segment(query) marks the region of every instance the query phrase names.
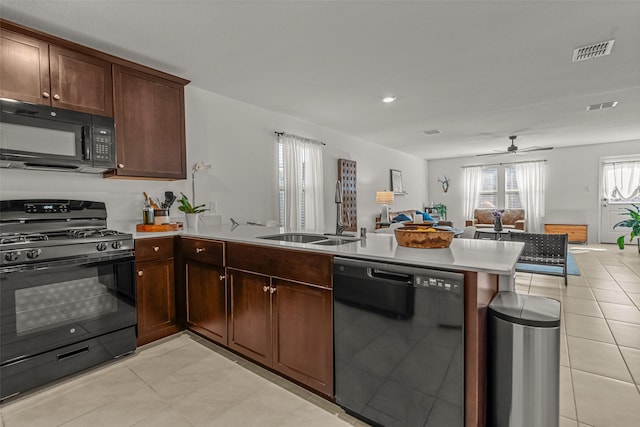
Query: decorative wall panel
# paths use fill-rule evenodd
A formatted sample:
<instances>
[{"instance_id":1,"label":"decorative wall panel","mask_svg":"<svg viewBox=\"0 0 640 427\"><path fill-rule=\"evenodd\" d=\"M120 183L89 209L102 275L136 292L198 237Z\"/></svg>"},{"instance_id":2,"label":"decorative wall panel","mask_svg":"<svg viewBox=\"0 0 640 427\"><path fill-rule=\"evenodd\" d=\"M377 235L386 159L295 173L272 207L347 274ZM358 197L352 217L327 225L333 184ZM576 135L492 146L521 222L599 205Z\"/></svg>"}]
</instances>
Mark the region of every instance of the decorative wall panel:
<instances>
[{"instance_id":1,"label":"decorative wall panel","mask_svg":"<svg viewBox=\"0 0 640 427\"><path fill-rule=\"evenodd\" d=\"M343 199L342 208L342 222L346 224L349 223L352 224L344 230L349 231L357 231L357 188L356 161L344 159L338 159L338 179L342 184Z\"/></svg>"}]
</instances>

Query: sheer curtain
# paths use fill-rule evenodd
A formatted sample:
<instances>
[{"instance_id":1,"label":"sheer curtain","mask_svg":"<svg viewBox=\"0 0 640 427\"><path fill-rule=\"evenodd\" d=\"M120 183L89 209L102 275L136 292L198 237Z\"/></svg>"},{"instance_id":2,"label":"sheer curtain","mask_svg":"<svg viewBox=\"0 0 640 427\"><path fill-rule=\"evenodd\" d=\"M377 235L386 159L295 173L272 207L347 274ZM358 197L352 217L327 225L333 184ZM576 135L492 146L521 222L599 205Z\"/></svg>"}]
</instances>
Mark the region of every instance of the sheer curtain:
<instances>
[{"instance_id":1,"label":"sheer curtain","mask_svg":"<svg viewBox=\"0 0 640 427\"><path fill-rule=\"evenodd\" d=\"M290 134L284 134L279 137L279 142L283 144L284 226L290 229L324 229L323 168L322 148L320 143Z\"/></svg>"},{"instance_id":2,"label":"sheer curtain","mask_svg":"<svg viewBox=\"0 0 640 427\"><path fill-rule=\"evenodd\" d=\"M474 210L477 205L482 182L482 166L465 167L463 172L464 190L464 211L465 219L473 219Z\"/></svg>"},{"instance_id":3,"label":"sheer curtain","mask_svg":"<svg viewBox=\"0 0 640 427\"><path fill-rule=\"evenodd\" d=\"M520 198L522 206L525 211L525 228L527 232L534 233L542 233L542 219L545 214L545 180L546 162L537 162L515 163L516 176Z\"/></svg>"},{"instance_id":4,"label":"sheer curtain","mask_svg":"<svg viewBox=\"0 0 640 427\"><path fill-rule=\"evenodd\" d=\"M640 200L640 161L624 161L622 162L606 163L604 166L604 183L603 187L605 192L604 197L611 202L636 202Z\"/></svg>"}]
</instances>

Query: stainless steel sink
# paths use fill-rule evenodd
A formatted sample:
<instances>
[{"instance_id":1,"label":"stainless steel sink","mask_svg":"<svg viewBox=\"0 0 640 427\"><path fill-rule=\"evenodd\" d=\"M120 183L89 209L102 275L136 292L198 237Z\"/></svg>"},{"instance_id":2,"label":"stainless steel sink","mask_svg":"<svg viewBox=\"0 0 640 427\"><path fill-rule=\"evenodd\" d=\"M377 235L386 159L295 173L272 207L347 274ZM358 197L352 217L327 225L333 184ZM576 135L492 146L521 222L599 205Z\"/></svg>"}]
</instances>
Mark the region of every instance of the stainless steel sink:
<instances>
[{"instance_id":1,"label":"stainless steel sink","mask_svg":"<svg viewBox=\"0 0 640 427\"><path fill-rule=\"evenodd\" d=\"M261 236L256 238L271 240L300 243L310 243L322 240L326 240L328 238L323 235L300 233L284 233L275 235Z\"/></svg>"},{"instance_id":2,"label":"stainless steel sink","mask_svg":"<svg viewBox=\"0 0 640 427\"><path fill-rule=\"evenodd\" d=\"M278 241L300 243L308 243L329 246L335 246L354 242L360 240L359 238L347 236L341 236L300 233L283 233L274 235L260 236L256 238Z\"/></svg>"},{"instance_id":3,"label":"stainless steel sink","mask_svg":"<svg viewBox=\"0 0 640 427\"><path fill-rule=\"evenodd\" d=\"M334 238L334 237L326 240L318 241L311 243L317 245L335 246L354 242L355 242L361 239L355 238L350 238L346 239L340 238Z\"/></svg>"}]
</instances>

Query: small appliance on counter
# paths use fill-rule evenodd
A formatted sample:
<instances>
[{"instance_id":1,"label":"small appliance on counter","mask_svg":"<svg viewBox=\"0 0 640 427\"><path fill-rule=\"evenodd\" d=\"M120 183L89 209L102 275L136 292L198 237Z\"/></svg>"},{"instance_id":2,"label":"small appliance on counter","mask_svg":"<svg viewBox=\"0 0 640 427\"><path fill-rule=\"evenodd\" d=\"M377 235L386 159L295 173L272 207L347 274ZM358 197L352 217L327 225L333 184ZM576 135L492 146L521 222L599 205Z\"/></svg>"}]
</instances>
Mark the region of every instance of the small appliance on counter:
<instances>
[{"instance_id":1,"label":"small appliance on counter","mask_svg":"<svg viewBox=\"0 0 640 427\"><path fill-rule=\"evenodd\" d=\"M132 235L107 229L107 209L103 202L53 199L0 201L0 343L0 400L135 351L136 347L136 308L134 243Z\"/></svg>"}]
</instances>

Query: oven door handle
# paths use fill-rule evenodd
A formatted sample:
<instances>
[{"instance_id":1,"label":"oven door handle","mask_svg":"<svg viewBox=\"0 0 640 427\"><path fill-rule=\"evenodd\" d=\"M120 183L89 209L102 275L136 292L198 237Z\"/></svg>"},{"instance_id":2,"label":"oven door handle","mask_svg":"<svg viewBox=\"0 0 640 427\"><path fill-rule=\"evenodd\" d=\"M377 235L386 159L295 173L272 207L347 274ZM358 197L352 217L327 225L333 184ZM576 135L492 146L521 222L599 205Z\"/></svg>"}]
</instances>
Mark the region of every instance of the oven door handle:
<instances>
[{"instance_id":1,"label":"oven door handle","mask_svg":"<svg viewBox=\"0 0 640 427\"><path fill-rule=\"evenodd\" d=\"M124 253L117 253L101 255L100 257L90 256L85 256L69 259L55 260L30 264L23 264L18 266L4 267L0 270L2 274L24 271L38 271L56 268L63 268L69 266L93 265L103 263L135 261L135 258L132 251L127 251Z\"/></svg>"},{"instance_id":2,"label":"oven door handle","mask_svg":"<svg viewBox=\"0 0 640 427\"><path fill-rule=\"evenodd\" d=\"M90 349L88 345L81 348L73 350L69 352L62 354L57 354L57 358L58 362L60 362L71 358L77 356L90 352Z\"/></svg>"}]
</instances>

